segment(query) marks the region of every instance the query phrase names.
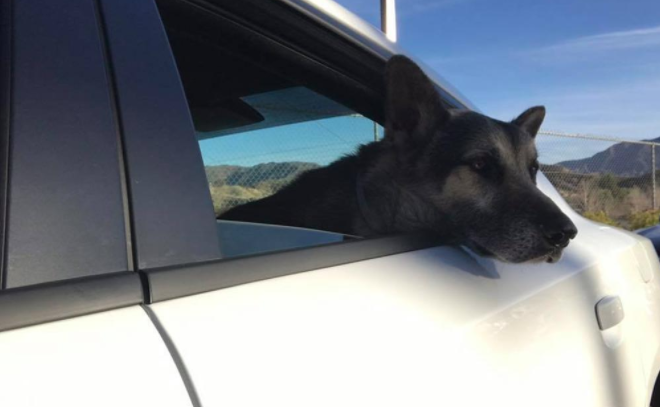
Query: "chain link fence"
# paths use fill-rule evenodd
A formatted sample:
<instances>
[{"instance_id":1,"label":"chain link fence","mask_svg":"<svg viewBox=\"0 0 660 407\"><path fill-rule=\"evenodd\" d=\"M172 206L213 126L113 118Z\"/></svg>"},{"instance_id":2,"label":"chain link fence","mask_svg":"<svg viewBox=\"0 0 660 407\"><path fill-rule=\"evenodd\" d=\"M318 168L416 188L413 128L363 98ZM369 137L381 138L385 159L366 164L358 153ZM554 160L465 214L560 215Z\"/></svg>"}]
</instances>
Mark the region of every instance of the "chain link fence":
<instances>
[{"instance_id":1,"label":"chain link fence","mask_svg":"<svg viewBox=\"0 0 660 407\"><path fill-rule=\"evenodd\" d=\"M272 195L290 183L304 172L326 165L346 155L354 152L361 145L369 143L382 136L382 129L369 119L357 114L344 114L344 115L300 122L254 131L224 136L200 141L200 145L205 164L205 168L216 214L219 215L236 206Z\"/></svg>"},{"instance_id":2,"label":"chain link fence","mask_svg":"<svg viewBox=\"0 0 660 407\"><path fill-rule=\"evenodd\" d=\"M604 223L632 230L657 224L660 213L657 200L657 155L660 144L655 142L626 140L613 137L541 131L536 140L543 172L572 208L586 217Z\"/></svg>"}]
</instances>

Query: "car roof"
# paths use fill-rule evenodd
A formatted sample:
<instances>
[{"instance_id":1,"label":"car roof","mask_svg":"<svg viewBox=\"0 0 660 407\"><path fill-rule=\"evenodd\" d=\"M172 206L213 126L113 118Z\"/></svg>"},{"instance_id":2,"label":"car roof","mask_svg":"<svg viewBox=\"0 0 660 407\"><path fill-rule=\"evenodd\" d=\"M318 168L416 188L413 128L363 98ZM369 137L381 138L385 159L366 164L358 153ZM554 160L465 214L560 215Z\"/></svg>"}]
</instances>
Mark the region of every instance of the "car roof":
<instances>
[{"instance_id":1,"label":"car roof","mask_svg":"<svg viewBox=\"0 0 660 407\"><path fill-rule=\"evenodd\" d=\"M328 28L358 44L369 51L384 59L389 59L392 55L401 54L405 55L417 62L437 85L450 97L456 106L479 111L472 103L446 80L421 61L411 55L398 45L387 39L383 32L334 1L330 0L277 0L294 8ZM374 7L378 4L375 0Z\"/></svg>"}]
</instances>

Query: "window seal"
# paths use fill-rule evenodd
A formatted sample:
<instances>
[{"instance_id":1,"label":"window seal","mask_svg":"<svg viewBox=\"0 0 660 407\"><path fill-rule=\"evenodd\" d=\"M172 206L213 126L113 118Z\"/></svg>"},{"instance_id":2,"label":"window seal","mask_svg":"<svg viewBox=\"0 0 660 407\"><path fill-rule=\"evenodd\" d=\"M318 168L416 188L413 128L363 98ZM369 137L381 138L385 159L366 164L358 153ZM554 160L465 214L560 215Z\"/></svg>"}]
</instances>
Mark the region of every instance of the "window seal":
<instances>
[{"instance_id":1,"label":"window seal","mask_svg":"<svg viewBox=\"0 0 660 407\"><path fill-rule=\"evenodd\" d=\"M192 264L172 266L144 271L150 288L151 296L149 303L164 301L177 298L300 273L428 248L438 246L437 238L427 235L417 234L415 235L397 235L366 239L360 239L305 248L295 249Z\"/></svg>"},{"instance_id":2,"label":"window seal","mask_svg":"<svg viewBox=\"0 0 660 407\"><path fill-rule=\"evenodd\" d=\"M106 311L129 306L142 304L144 300L141 280L138 273L127 271L39 284L0 291L0 332L8 330Z\"/></svg>"},{"instance_id":3,"label":"window seal","mask_svg":"<svg viewBox=\"0 0 660 407\"><path fill-rule=\"evenodd\" d=\"M10 141L11 105L12 96L11 92L13 53L13 34L12 30L13 10L13 1L0 2L0 37L1 41L0 46L0 68L0 291L6 287L6 276L7 262L6 258L7 248L7 241L6 237L7 231L9 195L9 158L11 145Z\"/></svg>"}]
</instances>

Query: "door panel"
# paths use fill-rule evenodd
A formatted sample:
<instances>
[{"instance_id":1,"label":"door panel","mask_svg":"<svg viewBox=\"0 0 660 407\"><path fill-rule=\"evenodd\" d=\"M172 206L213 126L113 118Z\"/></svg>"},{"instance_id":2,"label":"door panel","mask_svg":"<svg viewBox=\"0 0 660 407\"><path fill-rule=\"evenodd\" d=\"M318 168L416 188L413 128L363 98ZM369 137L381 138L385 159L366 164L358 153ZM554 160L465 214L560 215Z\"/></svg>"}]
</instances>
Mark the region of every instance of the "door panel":
<instances>
[{"instance_id":1,"label":"door panel","mask_svg":"<svg viewBox=\"0 0 660 407\"><path fill-rule=\"evenodd\" d=\"M0 333L0 405L16 407L27 406L57 406L78 407L99 406L115 407L146 406L173 407L192 406L178 370L159 334L144 310L139 305L116 310Z\"/></svg>"},{"instance_id":2,"label":"door panel","mask_svg":"<svg viewBox=\"0 0 660 407\"><path fill-rule=\"evenodd\" d=\"M285 404L291 406L326 405L450 405L479 406L505 402L511 406L602 406L643 405L646 380L637 339L644 336L657 344L658 333L653 323L639 321L658 309L644 298L644 283L636 269L627 266L639 251L640 240L614 232L605 232L586 222L581 222L580 236L569 247L564 258L558 264L512 265L475 257L460 249L443 247L406 253L272 279L149 305L183 359L203 406ZM620 295L627 314L619 325L600 332L594 309L595 304L606 295ZM603 250L610 254L600 262L595 254Z\"/></svg>"}]
</instances>

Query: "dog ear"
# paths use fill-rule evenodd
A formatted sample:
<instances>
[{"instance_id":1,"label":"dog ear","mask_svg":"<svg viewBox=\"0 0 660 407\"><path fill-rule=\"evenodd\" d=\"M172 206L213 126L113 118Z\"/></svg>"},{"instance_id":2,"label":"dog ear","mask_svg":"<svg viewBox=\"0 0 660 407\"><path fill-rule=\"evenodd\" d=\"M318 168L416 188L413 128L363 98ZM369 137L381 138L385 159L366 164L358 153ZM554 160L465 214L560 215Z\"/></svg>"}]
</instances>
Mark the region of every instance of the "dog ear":
<instances>
[{"instance_id":1,"label":"dog ear","mask_svg":"<svg viewBox=\"0 0 660 407\"><path fill-rule=\"evenodd\" d=\"M536 136L544 119L546 111L544 106L536 106L528 109L511 122L518 126L534 137Z\"/></svg>"},{"instance_id":2,"label":"dog ear","mask_svg":"<svg viewBox=\"0 0 660 407\"><path fill-rule=\"evenodd\" d=\"M386 100L385 104L386 124L386 136L398 143L407 142L423 142L427 138L431 136L435 127L448 119L449 113L443 106L439 95L434 85L418 65L403 55L396 55L389 60L386 67L385 79L386 83Z\"/></svg>"}]
</instances>

